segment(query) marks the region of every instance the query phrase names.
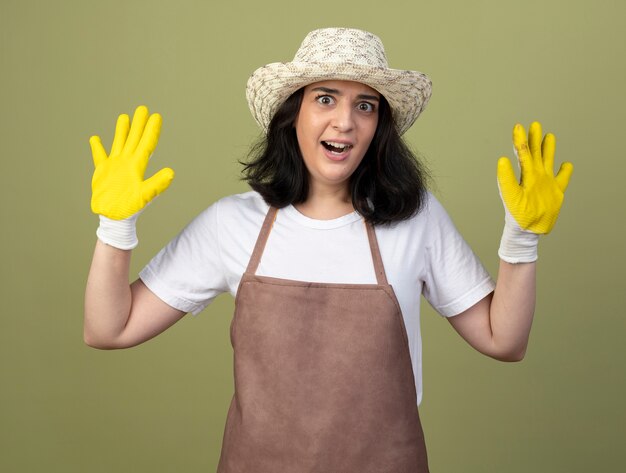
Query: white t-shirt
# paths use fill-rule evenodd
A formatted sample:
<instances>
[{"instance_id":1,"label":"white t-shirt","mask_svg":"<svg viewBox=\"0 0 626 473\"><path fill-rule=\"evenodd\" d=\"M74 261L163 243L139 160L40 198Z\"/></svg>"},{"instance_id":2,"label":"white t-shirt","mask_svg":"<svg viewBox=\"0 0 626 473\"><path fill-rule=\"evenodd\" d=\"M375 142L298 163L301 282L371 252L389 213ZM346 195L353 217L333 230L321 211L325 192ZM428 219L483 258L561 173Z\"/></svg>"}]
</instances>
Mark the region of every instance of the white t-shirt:
<instances>
[{"instance_id":1,"label":"white t-shirt","mask_svg":"<svg viewBox=\"0 0 626 473\"><path fill-rule=\"evenodd\" d=\"M418 401L422 399L422 383L420 318L420 294L443 316L453 316L467 309L493 291L495 284L478 259L458 232L444 209L432 194L428 194L426 205L419 214L408 220L375 229L388 282L393 288L401 308L408 336ZM169 305L183 311L198 314L220 293L227 292L235 296L241 278L248 264L261 227L269 207L258 193L252 191L223 198L198 215L184 230L156 255L140 273L140 277L149 289ZM316 220L303 215L291 205L279 210L256 274L287 279L315 282L369 284L376 283L372 258L363 218L356 212L331 220Z\"/></svg>"}]
</instances>

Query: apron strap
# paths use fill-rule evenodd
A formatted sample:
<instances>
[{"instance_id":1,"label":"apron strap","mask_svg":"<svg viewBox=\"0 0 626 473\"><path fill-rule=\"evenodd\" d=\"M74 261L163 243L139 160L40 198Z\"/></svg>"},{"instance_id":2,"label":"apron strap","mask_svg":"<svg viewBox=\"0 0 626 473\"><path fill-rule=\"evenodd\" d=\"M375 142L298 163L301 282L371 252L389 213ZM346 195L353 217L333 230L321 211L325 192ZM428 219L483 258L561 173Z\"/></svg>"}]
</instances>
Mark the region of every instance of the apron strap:
<instances>
[{"instance_id":1,"label":"apron strap","mask_svg":"<svg viewBox=\"0 0 626 473\"><path fill-rule=\"evenodd\" d=\"M370 246L377 282L380 285L389 285L387 280L377 239L374 227L371 224L364 220L366 228Z\"/></svg>"},{"instance_id":2,"label":"apron strap","mask_svg":"<svg viewBox=\"0 0 626 473\"><path fill-rule=\"evenodd\" d=\"M274 207L270 207L267 213L258 237L246 271L247 274L255 275L264 249L272 226L276 218L278 209Z\"/></svg>"}]
</instances>

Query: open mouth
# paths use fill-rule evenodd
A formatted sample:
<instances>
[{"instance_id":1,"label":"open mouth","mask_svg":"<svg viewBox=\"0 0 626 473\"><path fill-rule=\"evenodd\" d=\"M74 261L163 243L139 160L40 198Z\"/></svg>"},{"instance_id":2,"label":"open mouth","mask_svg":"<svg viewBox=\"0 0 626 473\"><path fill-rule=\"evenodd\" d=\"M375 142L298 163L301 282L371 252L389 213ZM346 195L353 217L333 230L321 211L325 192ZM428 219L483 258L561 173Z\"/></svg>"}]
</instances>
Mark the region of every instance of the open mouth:
<instances>
[{"instance_id":1,"label":"open mouth","mask_svg":"<svg viewBox=\"0 0 626 473\"><path fill-rule=\"evenodd\" d=\"M334 142L322 141L322 145L329 151L336 154L340 154L345 152L352 148L354 146L353 145Z\"/></svg>"}]
</instances>

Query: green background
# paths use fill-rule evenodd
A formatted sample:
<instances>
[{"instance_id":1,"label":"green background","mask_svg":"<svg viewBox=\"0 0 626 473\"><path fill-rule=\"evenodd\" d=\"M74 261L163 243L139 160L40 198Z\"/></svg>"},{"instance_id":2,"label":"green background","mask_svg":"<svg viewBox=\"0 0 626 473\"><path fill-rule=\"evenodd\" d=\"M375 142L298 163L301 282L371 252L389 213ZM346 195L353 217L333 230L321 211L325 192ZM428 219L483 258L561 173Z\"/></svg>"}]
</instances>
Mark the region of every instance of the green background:
<instances>
[{"instance_id":1,"label":"green background","mask_svg":"<svg viewBox=\"0 0 626 473\"><path fill-rule=\"evenodd\" d=\"M90 349L82 341L83 293L98 221L89 208L92 163L87 138L96 133L110 147L116 116L143 103L164 116L162 136L149 173L169 164L178 173L170 189L140 217L140 245L133 255L132 276L196 214L219 197L248 189L238 179L240 160L258 133L245 103L244 88L249 73L268 62L289 61L308 30L326 26L350 26L371 30L383 39L392 67L424 71L434 80L433 97L427 109L405 137L424 155L437 184L434 190L482 261L495 276L503 213L495 181L495 163L500 154L511 155L512 124L538 120L557 136L557 163L570 159L576 166L558 226L540 245L537 310L528 353L521 364L498 363L473 351L425 304L423 316L425 394L421 410L433 472L621 472L626 459L624 273L624 136L626 101L626 5L617 1L419 1L200 1L68 1L44 2L0 0L0 38L1 279L0 358L0 472L214 472L232 385L231 351L228 332L232 309L231 296L222 296L198 318L188 317L160 337L134 349L109 352Z\"/></svg>"}]
</instances>

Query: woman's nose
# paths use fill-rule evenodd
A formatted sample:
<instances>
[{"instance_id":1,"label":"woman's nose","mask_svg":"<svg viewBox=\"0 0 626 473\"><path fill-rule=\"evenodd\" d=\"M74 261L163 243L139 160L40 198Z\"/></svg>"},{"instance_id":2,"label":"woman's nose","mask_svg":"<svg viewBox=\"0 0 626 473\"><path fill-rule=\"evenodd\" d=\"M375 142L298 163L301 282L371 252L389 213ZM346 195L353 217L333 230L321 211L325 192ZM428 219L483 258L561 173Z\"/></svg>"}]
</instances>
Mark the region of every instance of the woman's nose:
<instances>
[{"instance_id":1,"label":"woman's nose","mask_svg":"<svg viewBox=\"0 0 626 473\"><path fill-rule=\"evenodd\" d=\"M352 130L354 126L353 108L351 106L342 104L336 107L332 122L332 127L336 130L342 132L346 132Z\"/></svg>"}]
</instances>

